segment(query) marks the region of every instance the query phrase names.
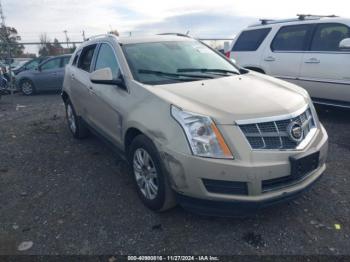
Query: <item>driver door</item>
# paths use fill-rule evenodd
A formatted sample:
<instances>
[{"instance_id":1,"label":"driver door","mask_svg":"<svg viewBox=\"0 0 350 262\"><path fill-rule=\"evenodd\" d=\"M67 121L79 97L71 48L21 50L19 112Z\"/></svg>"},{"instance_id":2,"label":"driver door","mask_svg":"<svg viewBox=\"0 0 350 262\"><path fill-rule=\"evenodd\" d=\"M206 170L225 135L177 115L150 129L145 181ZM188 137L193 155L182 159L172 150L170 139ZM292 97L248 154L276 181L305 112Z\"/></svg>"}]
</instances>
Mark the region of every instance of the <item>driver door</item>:
<instances>
[{"instance_id":1,"label":"driver door","mask_svg":"<svg viewBox=\"0 0 350 262\"><path fill-rule=\"evenodd\" d=\"M121 105L123 100L127 99L128 93L123 89L115 85L95 84L90 81L89 93L90 99L89 97L90 104L88 109L88 113L91 120L101 133L107 138L113 142L119 144L121 143L122 131L122 109ZM105 68L110 68L114 79L118 79L120 75L120 67L115 53L111 45L102 42L97 49L97 56L95 65L92 71Z\"/></svg>"},{"instance_id":2,"label":"driver door","mask_svg":"<svg viewBox=\"0 0 350 262\"><path fill-rule=\"evenodd\" d=\"M60 70L61 62L61 58L54 58L47 61L40 65L38 71L36 71L35 82L36 86L42 90L50 90L58 88L60 83L58 75L58 71Z\"/></svg>"}]
</instances>

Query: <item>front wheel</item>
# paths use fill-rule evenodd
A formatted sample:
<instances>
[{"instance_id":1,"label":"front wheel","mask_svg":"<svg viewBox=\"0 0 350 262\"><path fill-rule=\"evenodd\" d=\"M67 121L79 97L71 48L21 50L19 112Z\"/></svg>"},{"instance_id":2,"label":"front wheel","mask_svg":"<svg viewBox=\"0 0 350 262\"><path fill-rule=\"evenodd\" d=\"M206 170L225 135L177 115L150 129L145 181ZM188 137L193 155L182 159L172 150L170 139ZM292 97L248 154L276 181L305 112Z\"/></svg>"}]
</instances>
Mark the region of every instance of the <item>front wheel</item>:
<instances>
[{"instance_id":1,"label":"front wheel","mask_svg":"<svg viewBox=\"0 0 350 262\"><path fill-rule=\"evenodd\" d=\"M73 106L71 102L68 100L66 103L66 116L68 124L69 129L74 137L80 139L84 138L88 136L88 131L87 127L83 123L81 118L77 116Z\"/></svg>"},{"instance_id":2,"label":"front wheel","mask_svg":"<svg viewBox=\"0 0 350 262\"><path fill-rule=\"evenodd\" d=\"M129 161L131 165L135 182L136 184L138 194L144 204L149 208L155 211L164 211L173 207L176 205L174 194L169 184L168 178L162 166L159 154L153 142L147 137L143 135L139 135L132 142L129 152Z\"/></svg>"},{"instance_id":3,"label":"front wheel","mask_svg":"<svg viewBox=\"0 0 350 262\"><path fill-rule=\"evenodd\" d=\"M33 95L35 92L35 88L33 83L29 80L23 80L20 87L23 94L29 96L29 95Z\"/></svg>"}]
</instances>

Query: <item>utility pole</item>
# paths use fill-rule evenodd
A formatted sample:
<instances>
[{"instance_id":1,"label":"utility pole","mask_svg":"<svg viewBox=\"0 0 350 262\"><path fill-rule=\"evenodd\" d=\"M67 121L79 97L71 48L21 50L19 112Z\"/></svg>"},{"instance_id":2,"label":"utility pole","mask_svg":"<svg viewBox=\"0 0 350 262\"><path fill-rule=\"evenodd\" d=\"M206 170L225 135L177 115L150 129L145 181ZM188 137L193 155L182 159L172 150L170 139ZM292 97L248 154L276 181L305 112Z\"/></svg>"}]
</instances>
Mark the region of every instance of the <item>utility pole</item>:
<instances>
[{"instance_id":1,"label":"utility pole","mask_svg":"<svg viewBox=\"0 0 350 262\"><path fill-rule=\"evenodd\" d=\"M5 17L3 13L2 5L1 0L0 1L0 11L1 23L1 27L6 27L5 24Z\"/></svg>"},{"instance_id":2,"label":"utility pole","mask_svg":"<svg viewBox=\"0 0 350 262\"><path fill-rule=\"evenodd\" d=\"M65 30L62 32L64 32L66 39L67 49L69 46L68 44L69 40L67 33L69 31Z\"/></svg>"},{"instance_id":3,"label":"utility pole","mask_svg":"<svg viewBox=\"0 0 350 262\"><path fill-rule=\"evenodd\" d=\"M83 41L86 41L85 32L85 30L83 30L82 33Z\"/></svg>"}]
</instances>

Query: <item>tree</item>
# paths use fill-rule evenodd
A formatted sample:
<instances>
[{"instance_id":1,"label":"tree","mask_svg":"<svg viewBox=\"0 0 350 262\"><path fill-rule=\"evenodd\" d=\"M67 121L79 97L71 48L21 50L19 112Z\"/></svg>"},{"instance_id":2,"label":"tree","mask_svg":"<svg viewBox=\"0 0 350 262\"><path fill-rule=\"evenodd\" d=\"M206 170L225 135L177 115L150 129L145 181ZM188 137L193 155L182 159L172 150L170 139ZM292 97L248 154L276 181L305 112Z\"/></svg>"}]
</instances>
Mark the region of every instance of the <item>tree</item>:
<instances>
[{"instance_id":1,"label":"tree","mask_svg":"<svg viewBox=\"0 0 350 262\"><path fill-rule=\"evenodd\" d=\"M63 47L62 46L59 42L57 38L54 38L53 44L53 48L54 47L58 49L62 49Z\"/></svg>"},{"instance_id":2,"label":"tree","mask_svg":"<svg viewBox=\"0 0 350 262\"><path fill-rule=\"evenodd\" d=\"M10 47L10 53L11 51L10 57L17 57L22 55L25 47L17 42L22 39L21 38L18 34L17 30L13 27L6 27L2 26L0 29L0 58L8 58L9 54L8 53L8 44Z\"/></svg>"},{"instance_id":3,"label":"tree","mask_svg":"<svg viewBox=\"0 0 350 262\"><path fill-rule=\"evenodd\" d=\"M39 55L42 56L49 56L53 47L46 33L41 33L39 37L40 44L39 45Z\"/></svg>"}]
</instances>

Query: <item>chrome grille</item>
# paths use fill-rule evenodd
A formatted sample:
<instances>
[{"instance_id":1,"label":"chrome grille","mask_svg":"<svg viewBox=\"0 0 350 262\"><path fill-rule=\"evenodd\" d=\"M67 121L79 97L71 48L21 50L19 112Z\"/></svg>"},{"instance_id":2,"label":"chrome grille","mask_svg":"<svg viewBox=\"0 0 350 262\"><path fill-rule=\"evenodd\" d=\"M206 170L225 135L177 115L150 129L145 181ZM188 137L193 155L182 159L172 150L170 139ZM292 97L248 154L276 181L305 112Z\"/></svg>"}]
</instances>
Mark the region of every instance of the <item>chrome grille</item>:
<instances>
[{"instance_id":1,"label":"chrome grille","mask_svg":"<svg viewBox=\"0 0 350 262\"><path fill-rule=\"evenodd\" d=\"M263 122L248 124L240 124L239 126L242 131L247 139L252 149L296 149L305 137L309 134L310 130L316 127L314 119L311 111L308 107L304 112L297 116L292 118L275 121ZM301 126L303 133L303 138L301 141L297 142L292 139L288 131L288 127L291 122L296 122Z\"/></svg>"}]
</instances>

